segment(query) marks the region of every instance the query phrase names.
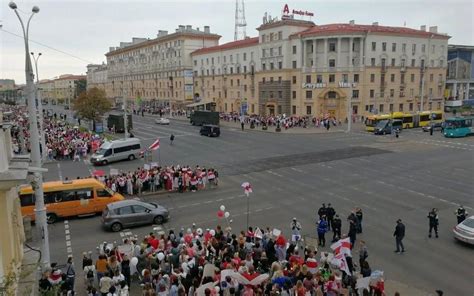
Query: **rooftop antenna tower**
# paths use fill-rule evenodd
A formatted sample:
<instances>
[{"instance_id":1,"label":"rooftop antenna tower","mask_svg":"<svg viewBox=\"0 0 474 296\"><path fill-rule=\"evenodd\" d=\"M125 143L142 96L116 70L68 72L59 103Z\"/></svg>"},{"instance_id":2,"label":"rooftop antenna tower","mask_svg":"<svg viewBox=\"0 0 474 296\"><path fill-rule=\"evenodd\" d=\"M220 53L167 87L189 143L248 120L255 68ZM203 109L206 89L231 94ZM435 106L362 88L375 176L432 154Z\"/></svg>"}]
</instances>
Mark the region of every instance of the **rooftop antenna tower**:
<instances>
[{"instance_id":1,"label":"rooftop antenna tower","mask_svg":"<svg viewBox=\"0 0 474 296\"><path fill-rule=\"evenodd\" d=\"M246 26L245 13L244 0L236 0L235 17L235 28L234 39L235 41L246 38Z\"/></svg>"}]
</instances>

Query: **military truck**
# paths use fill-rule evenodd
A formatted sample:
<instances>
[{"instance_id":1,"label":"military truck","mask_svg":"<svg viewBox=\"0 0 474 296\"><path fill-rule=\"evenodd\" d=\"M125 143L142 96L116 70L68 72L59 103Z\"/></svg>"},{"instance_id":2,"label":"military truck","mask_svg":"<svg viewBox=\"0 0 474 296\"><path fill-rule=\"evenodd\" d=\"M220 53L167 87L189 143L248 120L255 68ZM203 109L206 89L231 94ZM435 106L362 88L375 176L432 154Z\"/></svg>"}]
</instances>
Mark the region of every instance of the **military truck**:
<instances>
[{"instance_id":1,"label":"military truck","mask_svg":"<svg viewBox=\"0 0 474 296\"><path fill-rule=\"evenodd\" d=\"M219 112L209 111L193 111L190 116L190 123L193 125L199 125L199 126L204 124L219 125Z\"/></svg>"},{"instance_id":2,"label":"military truck","mask_svg":"<svg viewBox=\"0 0 474 296\"><path fill-rule=\"evenodd\" d=\"M122 112L113 112L108 115L107 122L107 127L110 131L114 126L115 128L115 132L122 133L126 132L125 131L124 126L124 113ZM128 130L130 131L133 127L132 120L132 116L131 114L127 114L127 120Z\"/></svg>"}]
</instances>

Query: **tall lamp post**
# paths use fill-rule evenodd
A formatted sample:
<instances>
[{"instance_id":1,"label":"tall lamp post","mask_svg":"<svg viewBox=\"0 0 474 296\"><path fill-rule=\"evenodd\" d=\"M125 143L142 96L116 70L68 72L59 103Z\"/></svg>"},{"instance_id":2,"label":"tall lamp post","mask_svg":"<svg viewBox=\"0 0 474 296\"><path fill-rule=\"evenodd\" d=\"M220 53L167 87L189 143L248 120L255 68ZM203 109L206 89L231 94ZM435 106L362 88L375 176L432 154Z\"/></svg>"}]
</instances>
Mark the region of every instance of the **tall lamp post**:
<instances>
[{"instance_id":1,"label":"tall lamp post","mask_svg":"<svg viewBox=\"0 0 474 296\"><path fill-rule=\"evenodd\" d=\"M47 158L47 148L45 142L44 121L43 109L42 104L42 99L40 96L39 88L40 84L39 85L38 65L38 61L42 54L43 53L39 53L36 57L34 53L35 52L31 52L35 65L36 81L36 90L35 88L36 99L38 103L38 107L40 130L40 137L41 135L40 141L42 149L41 150L41 158L44 164Z\"/></svg>"},{"instance_id":2,"label":"tall lamp post","mask_svg":"<svg viewBox=\"0 0 474 296\"><path fill-rule=\"evenodd\" d=\"M31 149L31 158L32 166L30 169L33 177L31 183L35 193L35 205L36 227L41 239L41 246L42 262L45 266L49 265L50 260L49 243L49 239L46 210L44 203L42 172L41 163L40 146L38 126L37 118L36 114L37 110L35 100L34 76L29 51L28 37L30 21L34 15L39 12L39 7L35 6L32 9L32 13L29 18L25 29L23 21L18 12L16 3L10 1L9 6L16 14L21 24L24 38L25 52L25 65L26 87L26 94L28 101L29 124Z\"/></svg>"}]
</instances>

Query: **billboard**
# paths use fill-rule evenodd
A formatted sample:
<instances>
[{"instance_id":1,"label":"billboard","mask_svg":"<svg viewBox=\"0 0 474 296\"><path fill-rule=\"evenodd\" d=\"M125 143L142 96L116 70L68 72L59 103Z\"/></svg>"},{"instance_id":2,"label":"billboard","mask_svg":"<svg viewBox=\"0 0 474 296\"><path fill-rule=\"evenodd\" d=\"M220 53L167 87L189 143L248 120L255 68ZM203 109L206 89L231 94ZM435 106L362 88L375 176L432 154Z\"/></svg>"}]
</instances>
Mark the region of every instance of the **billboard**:
<instances>
[{"instance_id":1,"label":"billboard","mask_svg":"<svg viewBox=\"0 0 474 296\"><path fill-rule=\"evenodd\" d=\"M193 84L185 84L184 86L185 96L185 100L190 100L191 102L194 98L193 89Z\"/></svg>"},{"instance_id":2,"label":"billboard","mask_svg":"<svg viewBox=\"0 0 474 296\"><path fill-rule=\"evenodd\" d=\"M184 70L184 84L186 85L191 84L192 86L193 82L193 71L191 70Z\"/></svg>"}]
</instances>

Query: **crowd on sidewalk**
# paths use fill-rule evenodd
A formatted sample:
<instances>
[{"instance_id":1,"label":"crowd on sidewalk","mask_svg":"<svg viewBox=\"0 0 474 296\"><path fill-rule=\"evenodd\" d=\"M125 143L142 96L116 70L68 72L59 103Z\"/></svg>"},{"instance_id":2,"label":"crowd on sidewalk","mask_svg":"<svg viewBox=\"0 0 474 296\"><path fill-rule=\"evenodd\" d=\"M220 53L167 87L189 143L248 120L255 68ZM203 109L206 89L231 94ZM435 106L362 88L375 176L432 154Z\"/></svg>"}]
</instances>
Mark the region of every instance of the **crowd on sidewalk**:
<instances>
[{"instance_id":1,"label":"crowd on sidewalk","mask_svg":"<svg viewBox=\"0 0 474 296\"><path fill-rule=\"evenodd\" d=\"M162 167L158 166L149 168L137 168L135 171L123 172L113 175L94 176L114 191L122 194L133 195L140 194L144 192L172 191L176 191L181 193L187 191L195 192L195 191L217 186L219 178L219 174L216 169L197 166L193 168L189 166L183 166L177 165Z\"/></svg>"}]
</instances>

